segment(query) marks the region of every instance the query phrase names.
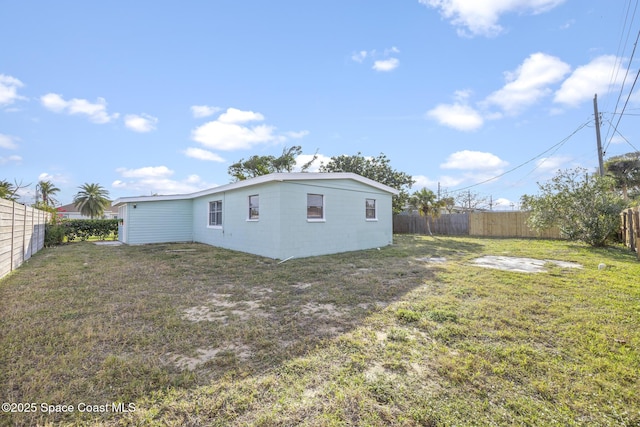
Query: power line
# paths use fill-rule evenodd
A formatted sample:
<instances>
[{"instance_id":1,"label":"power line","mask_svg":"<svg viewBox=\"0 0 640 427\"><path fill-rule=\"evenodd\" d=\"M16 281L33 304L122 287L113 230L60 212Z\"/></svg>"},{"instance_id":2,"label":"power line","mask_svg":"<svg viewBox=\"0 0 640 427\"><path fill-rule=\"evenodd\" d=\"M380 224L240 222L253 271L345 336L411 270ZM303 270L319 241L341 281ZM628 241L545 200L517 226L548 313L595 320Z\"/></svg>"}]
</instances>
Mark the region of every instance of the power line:
<instances>
[{"instance_id":1,"label":"power line","mask_svg":"<svg viewBox=\"0 0 640 427\"><path fill-rule=\"evenodd\" d=\"M461 188L449 191L452 193L459 192L473 188L477 186L482 185L497 179L506 175L528 164L541 157L547 153L553 150L553 154L572 137L591 122L591 118L588 121L581 125L576 129L569 135L562 140L536 156L526 161L511 169L493 177L471 185ZM537 165L533 170L537 169L541 165Z\"/></svg>"},{"instance_id":2,"label":"power line","mask_svg":"<svg viewBox=\"0 0 640 427\"><path fill-rule=\"evenodd\" d=\"M613 129L614 133L617 132L618 127L622 117L630 99L634 89L639 77L640 77L640 68L637 73L632 86L630 90L624 105L621 112L620 113L616 124ZM613 137L613 134L612 136L604 149L605 153L607 149L610 144ZM640 38L640 30L638 33L638 37ZM637 40L636 43L637 45Z\"/></svg>"},{"instance_id":3,"label":"power line","mask_svg":"<svg viewBox=\"0 0 640 427\"><path fill-rule=\"evenodd\" d=\"M620 137L636 151L640 151L623 135L616 129L615 127L614 132L619 134ZM607 121L612 124L608 119ZM613 139L613 135L611 139L612 141Z\"/></svg>"},{"instance_id":4,"label":"power line","mask_svg":"<svg viewBox=\"0 0 640 427\"><path fill-rule=\"evenodd\" d=\"M636 0L636 3L633 14L629 25L622 53L620 49L624 32L627 27L627 21L629 18L629 13L631 5L630 0L627 6L624 22L622 28L621 37L616 55L616 59L618 63L615 72L612 69L612 74L609 86L609 92L613 91L614 82L617 80L618 73L622 62L622 55L626 48L630 36L633 23L638 5L638 0ZM637 42L636 42L628 64L616 102L614 111L617 111L623 92L625 83L629 73ZM611 128L609 128L605 137L607 141Z\"/></svg>"}]
</instances>

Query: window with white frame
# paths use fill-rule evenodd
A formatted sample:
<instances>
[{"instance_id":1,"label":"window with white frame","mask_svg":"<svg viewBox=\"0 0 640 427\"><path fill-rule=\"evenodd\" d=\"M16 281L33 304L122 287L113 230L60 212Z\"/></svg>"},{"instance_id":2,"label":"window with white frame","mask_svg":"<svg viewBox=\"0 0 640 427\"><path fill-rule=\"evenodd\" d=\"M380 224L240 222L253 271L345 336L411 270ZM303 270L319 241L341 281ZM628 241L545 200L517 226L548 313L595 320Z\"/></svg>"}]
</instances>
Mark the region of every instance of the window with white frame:
<instances>
[{"instance_id":1,"label":"window with white frame","mask_svg":"<svg viewBox=\"0 0 640 427\"><path fill-rule=\"evenodd\" d=\"M251 220L258 220L259 218L259 195L251 195L248 199L248 219Z\"/></svg>"},{"instance_id":2,"label":"window with white frame","mask_svg":"<svg viewBox=\"0 0 640 427\"><path fill-rule=\"evenodd\" d=\"M222 226L222 200L214 201L209 203L209 226Z\"/></svg>"},{"instance_id":3,"label":"window with white frame","mask_svg":"<svg viewBox=\"0 0 640 427\"><path fill-rule=\"evenodd\" d=\"M312 220L324 220L324 196L320 194L307 194L307 219Z\"/></svg>"},{"instance_id":4,"label":"window with white frame","mask_svg":"<svg viewBox=\"0 0 640 427\"><path fill-rule=\"evenodd\" d=\"M365 218L368 220L373 220L377 219L376 206L376 200L374 199L366 199L365 202Z\"/></svg>"}]
</instances>

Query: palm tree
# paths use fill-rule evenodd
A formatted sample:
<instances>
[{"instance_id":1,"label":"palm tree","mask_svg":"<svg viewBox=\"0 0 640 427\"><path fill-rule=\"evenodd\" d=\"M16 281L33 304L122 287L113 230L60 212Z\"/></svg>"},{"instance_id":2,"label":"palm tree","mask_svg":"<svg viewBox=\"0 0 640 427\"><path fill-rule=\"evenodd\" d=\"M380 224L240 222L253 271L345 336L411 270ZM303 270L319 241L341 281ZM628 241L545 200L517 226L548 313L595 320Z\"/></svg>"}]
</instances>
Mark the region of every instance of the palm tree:
<instances>
[{"instance_id":1,"label":"palm tree","mask_svg":"<svg viewBox=\"0 0 640 427\"><path fill-rule=\"evenodd\" d=\"M9 200L14 201L16 200L15 194L16 190L13 184L8 181L4 180L0 180L0 198Z\"/></svg>"},{"instance_id":2,"label":"palm tree","mask_svg":"<svg viewBox=\"0 0 640 427\"><path fill-rule=\"evenodd\" d=\"M429 218L436 218L440 216L441 210L446 204L442 201L437 199L437 197L433 191L423 188L423 189L415 192L409 199L409 203L412 209L414 209L418 211L420 215L426 218L427 229L430 236L433 236L430 227Z\"/></svg>"},{"instance_id":3,"label":"palm tree","mask_svg":"<svg viewBox=\"0 0 640 427\"><path fill-rule=\"evenodd\" d=\"M107 199L109 192L100 185L96 183L90 184L86 183L78 188L81 190L75 195L73 202L77 209L78 208L82 215L87 216L91 218L102 217L105 209L109 206L110 200Z\"/></svg>"},{"instance_id":4,"label":"palm tree","mask_svg":"<svg viewBox=\"0 0 640 427\"><path fill-rule=\"evenodd\" d=\"M628 201L628 190L640 186L640 152L634 152L618 156L612 157L605 162L605 167L607 174L615 179L616 187L621 189L625 201Z\"/></svg>"},{"instance_id":5,"label":"palm tree","mask_svg":"<svg viewBox=\"0 0 640 427\"><path fill-rule=\"evenodd\" d=\"M42 203L46 206L53 206L58 202L52 196L60 191L60 189L56 187L51 181L39 181L38 186L40 190L40 194L42 197Z\"/></svg>"}]
</instances>

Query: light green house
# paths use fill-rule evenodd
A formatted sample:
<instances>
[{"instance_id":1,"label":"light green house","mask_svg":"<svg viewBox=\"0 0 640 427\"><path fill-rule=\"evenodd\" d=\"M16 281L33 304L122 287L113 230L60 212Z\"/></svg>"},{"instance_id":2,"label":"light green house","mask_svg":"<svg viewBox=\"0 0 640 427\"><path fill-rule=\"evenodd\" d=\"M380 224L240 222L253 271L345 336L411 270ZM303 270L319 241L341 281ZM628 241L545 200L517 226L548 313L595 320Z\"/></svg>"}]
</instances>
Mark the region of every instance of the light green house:
<instances>
[{"instance_id":1,"label":"light green house","mask_svg":"<svg viewBox=\"0 0 640 427\"><path fill-rule=\"evenodd\" d=\"M125 244L140 244L176 242L197 242L278 259L312 256L381 247L392 243L392 195L399 194L397 190L353 173L274 173L186 195L145 196L119 198L112 204L119 209L119 239Z\"/></svg>"}]
</instances>

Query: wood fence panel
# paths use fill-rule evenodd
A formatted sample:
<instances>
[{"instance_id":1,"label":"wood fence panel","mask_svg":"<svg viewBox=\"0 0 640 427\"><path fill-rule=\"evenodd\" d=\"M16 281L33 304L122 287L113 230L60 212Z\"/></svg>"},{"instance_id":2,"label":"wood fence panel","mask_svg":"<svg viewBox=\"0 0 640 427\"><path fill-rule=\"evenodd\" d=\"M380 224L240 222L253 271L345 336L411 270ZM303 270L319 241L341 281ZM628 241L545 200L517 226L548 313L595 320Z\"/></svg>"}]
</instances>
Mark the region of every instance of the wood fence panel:
<instances>
[{"instance_id":1,"label":"wood fence panel","mask_svg":"<svg viewBox=\"0 0 640 427\"><path fill-rule=\"evenodd\" d=\"M560 230L556 227L538 232L530 228L526 222L529 216L529 212L516 211L512 212L508 211L505 212L495 211L489 212L476 212L470 213L469 226L469 234L472 236L497 237L547 238L556 239L561 238Z\"/></svg>"},{"instance_id":2,"label":"wood fence panel","mask_svg":"<svg viewBox=\"0 0 640 427\"><path fill-rule=\"evenodd\" d=\"M468 214L444 214L437 218L429 218L429 226L433 234L444 235L468 235ZM393 227L394 233L401 234L428 234L427 221L426 217L418 215L396 215L393 219Z\"/></svg>"},{"instance_id":3,"label":"wood fence panel","mask_svg":"<svg viewBox=\"0 0 640 427\"><path fill-rule=\"evenodd\" d=\"M430 221L431 230L433 234L446 235L466 235L486 237L510 237L533 238L547 238L556 239L561 238L559 229L555 228L544 230L539 233L529 227L526 222L530 213L518 211L493 212L479 212L459 214L443 214L439 218ZM425 218L418 215L395 215L393 227L394 233L403 234L428 234Z\"/></svg>"},{"instance_id":4,"label":"wood fence panel","mask_svg":"<svg viewBox=\"0 0 640 427\"><path fill-rule=\"evenodd\" d=\"M34 254L44 247L44 238L45 226L49 219L49 213L4 199L0 199L0 278L17 268Z\"/></svg>"},{"instance_id":5,"label":"wood fence panel","mask_svg":"<svg viewBox=\"0 0 640 427\"><path fill-rule=\"evenodd\" d=\"M638 257L640 260L640 247L639 249L640 241L640 207L636 207L623 210L621 214L621 236L624 243L630 249L638 253Z\"/></svg>"}]
</instances>

